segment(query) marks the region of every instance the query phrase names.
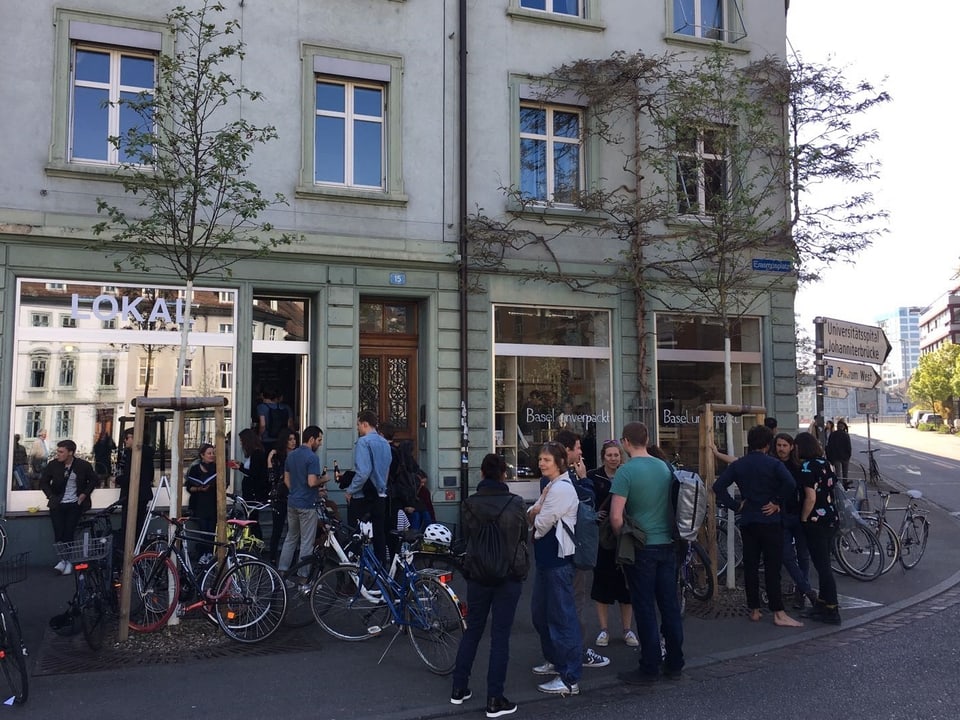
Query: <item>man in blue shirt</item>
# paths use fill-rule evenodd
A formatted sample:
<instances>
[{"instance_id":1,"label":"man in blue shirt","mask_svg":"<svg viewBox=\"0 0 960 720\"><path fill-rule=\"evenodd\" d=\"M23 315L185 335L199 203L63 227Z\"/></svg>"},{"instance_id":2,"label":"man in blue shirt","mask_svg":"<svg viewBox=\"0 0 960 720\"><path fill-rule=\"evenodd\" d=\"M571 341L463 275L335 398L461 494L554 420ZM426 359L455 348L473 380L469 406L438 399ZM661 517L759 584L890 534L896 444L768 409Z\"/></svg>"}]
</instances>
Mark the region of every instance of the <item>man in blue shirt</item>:
<instances>
[{"instance_id":1,"label":"man in blue shirt","mask_svg":"<svg viewBox=\"0 0 960 720\"><path fill-rule=\"evenodd\" d=\"M284 574L291 568L298 545L300 552L300 558L306 558L312 553L317 529L317 516L315 504L319 498L319 488L327 482L326 473L321 471L319 460L316 452L322 444L322 430L316 426L309 426L303 432L301 445L287 455L284 471L284 482L289 491L287 502L287 532L277 569Z\"/></svg>"},{"instance_id":2,"label":"man in blue shirt","mask_svg":"<svg viewBox=\"0 0 960 720\"><path fill-rule=\"evenodd\" d=\"M355 474L351 483L344 493L348 508L348 523L354 526L368 513L373 526L373 540L374 552L381 562L386 562L386 525L387 479L392 460L392 453L389 442L377 432L378 418L373 411L365 410L358 413L357 428L359 437L354 450L354 468Z\"/></svg>"}]
</instances>

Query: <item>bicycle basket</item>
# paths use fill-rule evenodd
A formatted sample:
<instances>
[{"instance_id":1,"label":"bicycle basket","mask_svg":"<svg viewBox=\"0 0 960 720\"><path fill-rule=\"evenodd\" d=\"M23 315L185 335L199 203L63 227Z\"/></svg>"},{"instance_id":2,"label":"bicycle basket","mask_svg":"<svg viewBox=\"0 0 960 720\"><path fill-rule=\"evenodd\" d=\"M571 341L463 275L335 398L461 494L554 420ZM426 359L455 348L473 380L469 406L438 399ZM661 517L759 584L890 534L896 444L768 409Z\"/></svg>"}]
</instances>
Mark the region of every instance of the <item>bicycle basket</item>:
<instances>
[{"instance_id":1,"label":"bicycle basket","mask_svg":"<svg viewBox=\"0 0 960 720\"><path fill-rule=\"evenodd\" d=\"M100 560L110 556L112 548L112 537L105 537L97 538L86 536L82 539L69 542L54 543L56 551L61 560L72 563L94 560Z\"/></svg>"},{"instance_id":2,"label":"bicycle basket","mask_svg":"<svg viewBox=\"0 0 960 720\"><path fill-rule=\"evenodd\" d=\"M30 551L25 551L8 560L0 562L0 587L4 587L10 584L20 582L26 579L26 561Z\"/></svg>"}]
</instances>

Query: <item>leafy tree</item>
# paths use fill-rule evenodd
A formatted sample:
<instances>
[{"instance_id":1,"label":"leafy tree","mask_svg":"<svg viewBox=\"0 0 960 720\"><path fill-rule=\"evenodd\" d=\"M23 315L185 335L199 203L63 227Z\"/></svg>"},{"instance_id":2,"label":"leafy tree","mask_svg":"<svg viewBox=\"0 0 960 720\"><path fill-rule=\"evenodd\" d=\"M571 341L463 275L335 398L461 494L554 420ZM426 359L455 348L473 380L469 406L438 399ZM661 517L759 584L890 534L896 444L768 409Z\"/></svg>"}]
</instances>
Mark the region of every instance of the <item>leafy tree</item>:
<instances>
[{"instance_id":1,"label":"leafy tree","mask_svg":"<svg viewBox=\"0 0 960 720\"><path fill-rule=\"evenodd\" d=\"M225 272L242 259L263 255L273 247L293 241L287 234L274 235L272 225L257 218L272 206L286 202L281 194L267 197L247 175L254 148L277 137L273 125L258 126L241 117L240 103L261 100L261 93L246 88L230 74L230 65L244 60L244 43L233 38L240 26L235 19L217 25L217 15L225 11L224 5L207 0L197 10L178 5L166 17L175 39L175 53L158 57L156 88L118 102L139 120L119 136L110 138L125 160L116 171L126 192L135 198L136 211L98 198L97 210L107 217L93 228L96 235L106 236L100 247L123 256L115 263L118 269L125 265L147 273L163 265L186 282L185 314L174 394L179 398L186 353L193 285L198 277Z\"/></svg>"},{"instance_id":2,"label":"leafy tree","mask_svg":"<svg viewBox=\"0 0 960 720\"><path fill-rule=\"evenodd\" d=\"M909 387L909 396L913 401L936 409L949 415L950 401L953 397L960 396L960 345L948 344L921 356L917 368L911 376Z\"/></svg>"}]
</instances>

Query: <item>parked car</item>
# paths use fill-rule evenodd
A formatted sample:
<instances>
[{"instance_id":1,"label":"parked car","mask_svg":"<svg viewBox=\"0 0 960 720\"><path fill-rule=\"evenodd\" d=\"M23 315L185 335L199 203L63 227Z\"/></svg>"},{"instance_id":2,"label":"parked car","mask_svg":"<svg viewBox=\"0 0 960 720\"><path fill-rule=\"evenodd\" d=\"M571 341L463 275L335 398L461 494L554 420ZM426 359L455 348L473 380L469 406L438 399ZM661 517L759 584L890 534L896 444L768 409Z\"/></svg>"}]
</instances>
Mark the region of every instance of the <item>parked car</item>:
<instances>
[{"instance_id":1,"label":"parked car","mask_svg":"<svg viewBox=\"0 0 960 720\"><path fill-rule=\"evenodd\" d=\"M917 428L919 424L921 416L928 414L929 411L924 411L920 410L918 411L914 411L910 417L909 426L913 428Z\"/></svg>"},{"instance_id":2,"label":"parked car","mask_svg":"<svg viewBox=\"0 0 960 720\"><path fill-rule=\"evenodd\" d=\"M932 425L936 427L943 425L943 418L940 414L929 412L920 415L919 424L923 424Z\"/></svg>"}]
</instances>

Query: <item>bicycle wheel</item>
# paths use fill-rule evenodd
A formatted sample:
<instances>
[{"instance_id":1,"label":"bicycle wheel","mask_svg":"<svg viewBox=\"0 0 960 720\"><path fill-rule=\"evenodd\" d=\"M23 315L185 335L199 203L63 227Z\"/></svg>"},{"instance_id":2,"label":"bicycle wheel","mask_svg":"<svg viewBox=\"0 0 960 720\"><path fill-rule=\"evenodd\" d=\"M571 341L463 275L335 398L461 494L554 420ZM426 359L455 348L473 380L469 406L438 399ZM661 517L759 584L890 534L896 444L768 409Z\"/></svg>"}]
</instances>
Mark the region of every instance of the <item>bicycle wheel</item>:
<instances>
[{"instance_id":1,"label":"bicycle wheel","mask_svg":"<svg viewBox=\"0 0 960 720\"><path fill-rule=\"evenodd\" d=\"M250 561L244 560L228 570L220 584L216 594L215 615L222 629L229 637L240 642L253 643L264 640L274 633L281 623L286 606L286 594L283 580L273 567L259 560Z\"/></svg>"},{"instance_id":2,"label":"bicycle wheel","mask_svg":"<svg viewBox=\"0 0 960 720\"><path fill-rule=\"evenodd\" d=\"M152 632L163 626L172 615L179 600L180 590L179 576L173 563L168 556L152 552L140 554L133 559L131 577L131 602L129 624L130 629L141 632Z\"/></svg>"},{"instance_id":3,"label":"bicycle wheel","mask_svg":"<svg viewBox=\"0 0 960 720\"><path fill-rule=\"evenodd\" d=\"M0 591L0 656L0 668L16 704L24 704L29 696L29 680L26 665L25 655L26 651L22 639L22 634L16 611L4 591Z\"/></svg>"},{"instance_id":4,"label":"bicycle wheel","mask_svg":"<svg viewBox=\"0 0 960 720\"><path fill-rule=\"evenodd\" d=\"M7 543L7 533L4 524L0 523L0 558L4 555Z\"/></svg>"},{"instance_id":5,"label":"bicycle wheel","mask_svg":"<svg viewBox=\"0 0 960 720\"><path fill-rule=\"evenodd\" d=\"M883 567L883 550L878 539L869 527L859 525L847 532L837 532L834 545L837 558L848 575L863 581L871 581L879 577Z\"/></svg>"},{"instance_id":6,"label":"bicycle wheel","mask_svg":"<svg viewBox=\"0 0 960 720\"><path fill-rule=\"evenodd\" d=\"M339 566L322 573L313 586L310 596L310 605L315 619L328 633L342 640L353 641L363 640L379 634L390 618L390 610L376 585L372 574L364 571L360 580L360 571L354 566Z\"/></svg>"},{"instance_id":7,"label":"bicycle wheel","mask_svg":"<svg viewBox=\"0 0 960 720\"><path fill-rule=\"evenodd\" d=\"M300 561L286 574L285 579L287 586L287 605L283 620L284 627L305 627L314 621L310 597L313 584L323 571L323 558L313 553L310 557Z\"/></svg>"},{"instance_id":8,"label":"bicycle wheel","mask_svg":"<svg viewBox=\"0 0 960 720\"><path fill-rule=\"evenodd\" d=\"M80 618L83 635L88 645L92 650L97 651L102 648L106 629L106 600L104 596L104 584L101 570L96 567L92 567L85 571L81 571L77 577L77 588L80 612Z\"/></svg>"},{"instance_id":9,"label":"bicycle wheel","mask_svg":"<svg viewBox=\"0 0 960 720\"><path fill-rule=\"evenodd\" d=\"M927 544L929 533L929 523L924 515L913 515L901 530L900 540L901 544L900 562L905 569L912 569L918 564L924 553Z\"/></svg>"},{"instance_id":10,"label":"bicycle wheel","mask_svg":"<svg viewBox=\"0 0 960 720\"><path fill-rule=\"evenodd\" d=\"M691 542L692 551L682 569L686 579L686 583L696 600L706 601L712 598L714 593L714 583L709 558L703 548L697 542Z\"/></svg>"},{"instance_id":11,"label":"bicycle wheel","mask_svg":"<svg viewBox=\"0 0 960 720\"><path fill-rule=\"evenodd\" d=\"M416 652L431 672L440 675L449 674L453 670L464 629L464 624L459 604L451 590L433 578L417 577L406 599L406 620L409 639Z\"/></svg>"},{"instance_id":12,"label":"bicycle wheel","mask_svg":"<svg viewBox=\"0 0 960 720\"><path fill-rule=\"evenodd\" d=\"M880 528L877 527L877 519L868 516L864 518L874 532L877 536L882 551L883 563L881 575L886 574L899 560L901 553L901 544L898 535L888 523L884 522Z\"/></svg>"},{"instance_id":13,"label":"bicycle wheel","mask_svg":"<svg viewBox=\"0 0 960 720\"><path fill-rule=\"evenodd\" d=\"M717 531L718 575L722 575L726 571L727 563L727 542L726 520L717 523ZM743 558L743 550L742 537L739 528L734 528L734 549L735 567L741 567Z\"/></svg>"}]
</instances>

